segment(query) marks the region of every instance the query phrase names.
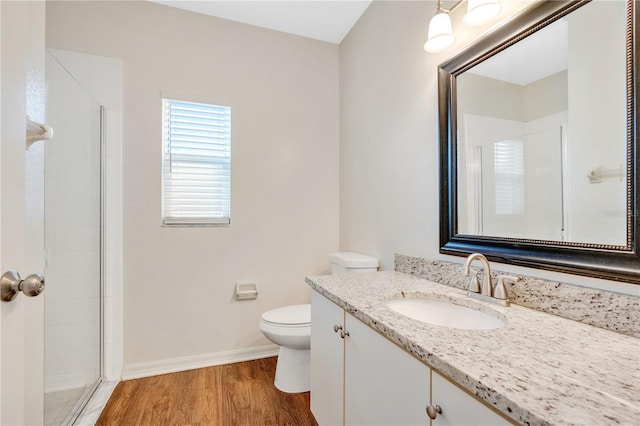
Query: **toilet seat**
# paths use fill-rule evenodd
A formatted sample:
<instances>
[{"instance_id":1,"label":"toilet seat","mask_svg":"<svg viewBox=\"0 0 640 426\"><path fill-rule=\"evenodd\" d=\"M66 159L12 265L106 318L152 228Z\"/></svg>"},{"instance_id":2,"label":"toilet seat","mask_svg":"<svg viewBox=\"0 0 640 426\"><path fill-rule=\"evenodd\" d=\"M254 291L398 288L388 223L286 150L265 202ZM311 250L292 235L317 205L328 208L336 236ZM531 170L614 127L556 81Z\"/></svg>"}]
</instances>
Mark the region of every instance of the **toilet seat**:
<instances>
[{"instance_id":1,"label":"toilet seat","mask_svg":"<svg viewBox=\"0 0 640 426\"><path fill-rule=\"evenodd\" d=\"M311 304L303 304L299 305L291 305L278 308L264 312L261 319L266 323L274 326L283 327L306 327L310 326L311 318Z\"/></svg>"}]
</instances>

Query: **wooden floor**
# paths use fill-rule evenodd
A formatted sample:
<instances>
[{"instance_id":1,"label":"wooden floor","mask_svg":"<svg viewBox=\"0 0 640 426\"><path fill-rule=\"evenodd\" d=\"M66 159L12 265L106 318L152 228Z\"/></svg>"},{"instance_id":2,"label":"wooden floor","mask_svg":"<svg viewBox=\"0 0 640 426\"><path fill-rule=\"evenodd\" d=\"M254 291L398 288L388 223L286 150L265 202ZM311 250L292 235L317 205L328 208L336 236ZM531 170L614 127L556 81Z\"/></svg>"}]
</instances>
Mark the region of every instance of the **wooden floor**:
<instances>
[{"instance_id":1,"label":"wooden floor","mask_svg":"<svg viewBox=\"0 0 640 426\"><path fill-rule=\"evenodd\" d=\"M152 425L156 426L171 425L219 425L223 426L276 425L314 426L318 425L309 409L309 392L296 394L286 394L276 389L273 384L276 362L276 357L264 359L187 371L120 382L95 425Z\"/></svg>"}]
</instances>

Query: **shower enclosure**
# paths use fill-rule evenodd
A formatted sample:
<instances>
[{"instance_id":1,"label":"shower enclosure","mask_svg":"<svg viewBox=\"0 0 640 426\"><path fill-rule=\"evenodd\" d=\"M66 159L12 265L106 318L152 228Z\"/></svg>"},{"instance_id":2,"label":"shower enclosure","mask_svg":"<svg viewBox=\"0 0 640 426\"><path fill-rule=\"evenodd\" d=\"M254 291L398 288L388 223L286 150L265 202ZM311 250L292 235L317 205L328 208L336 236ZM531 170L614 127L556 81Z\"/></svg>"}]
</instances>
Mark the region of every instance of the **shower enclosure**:
<instances>
[{"instance_id":1,"label":"shower enclosure","mask_svg":"<svg viewBox=\"0 0 640 426\"><path fill-rule=\"evenodd\" d=\"M466 176L466 204L471 207L463 214L465 232L476 235L507 236L514 238L565 241L570 235L566 190L568 184L566 151L568 129L565 111L526 122L465 113L462 122L466 136L464 148L467 159L465 168Z\"/></svg>"},{"instance_id":2,"label":"shower enclosure","mask_svg":"<svg viewBox=\"0 0 640 426\"><path fill-rule=\"evenodd\" d=\"M47 106L47 120L54 129L53 139L46 145L45 158L45 245L47 288L45 296L45 425L61 425L72 424L103 378L103 285L104 279L103 192L103 146L104 110L62 65L47 51L46 60Z\"/></svg>"}]
</instances>

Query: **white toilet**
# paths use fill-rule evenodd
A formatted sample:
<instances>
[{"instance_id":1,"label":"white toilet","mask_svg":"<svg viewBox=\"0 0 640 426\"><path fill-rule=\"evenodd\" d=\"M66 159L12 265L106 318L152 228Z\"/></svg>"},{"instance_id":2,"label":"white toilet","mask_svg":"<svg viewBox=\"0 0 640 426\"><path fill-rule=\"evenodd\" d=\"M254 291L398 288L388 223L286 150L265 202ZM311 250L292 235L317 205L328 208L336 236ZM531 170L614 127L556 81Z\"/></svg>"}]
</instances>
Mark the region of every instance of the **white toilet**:
<instances>
[{"instance_id":1,"label":"white toilet","mask_svg":"<svg viewBox=\"0 0 640 426\"><path fill-rule=\"evenodd\" d=\"M310 321L310 304L286 306L267 311L262 316L260 323L260 329L269 340L280 346L276 369L275 382L275 387L284 392L291 393L305 392L310 390L310 336L311 332ZM332 274L366 272L375 272L379 264L377 259L361 254L348 252L330 253L329 258L331 266Z\"/></svg>"}]
</instances>

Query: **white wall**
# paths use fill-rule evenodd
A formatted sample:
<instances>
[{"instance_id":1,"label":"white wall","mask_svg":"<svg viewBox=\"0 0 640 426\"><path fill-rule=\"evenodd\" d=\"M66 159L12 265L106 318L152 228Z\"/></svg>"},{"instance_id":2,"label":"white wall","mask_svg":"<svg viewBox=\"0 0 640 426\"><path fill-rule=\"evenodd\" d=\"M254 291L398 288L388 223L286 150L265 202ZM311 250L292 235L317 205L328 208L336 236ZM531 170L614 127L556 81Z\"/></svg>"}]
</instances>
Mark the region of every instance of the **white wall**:
<instances>
[{"instance_id":1,"label":"white wall","mask_svg":"<svg viewBox=\"0 0 640 426\"><path fill-rule=\"evenodd\" d=\"M373 2L341 45L340 50L340 241L341 249L357 251L379 258L383 269L393 269L393 253L398 251L408 254L436 256L437 251L438 229L438 198L437 103L436 62L424 53L423 46L425 40L428 20L434 11L433 3L417 2Z\"/></svg>"},{"instance_id":2,"label":"white wall","mask_svg":"<svg viewBox=\"0 0 640 426\"><path fill-rule=\"evenodd\" d=\"M304 283L304 275L328 272L327 253L338 249L338 46L144 2L48 2L47 7L47 46L119 58L123 61L124 96L123 103L124 270L124 369L193 356L222 353L269 345L257 328L261 312L279 305L308 302L309 290ZM232 107L232 220L231 227L161 228L160 208L161 124L160 93L162 89L194 94ZM261 294L256 301L235 302L232 294L235 281L256 281Z\"/></svg>"},{"instance_id":3,"label":"white wall","mask_svg":"<svg viewBox=\"0 0 640 426\"><path fill-rule=\"evenodd\" d=\"M580 9L567 17L570 50L569 61L569 157L571 166L571 211L572 237L574 241L608 244L626 245L626 182L624 178L604 179L602 183L592 184L586 177L591 171L601 167L606 170L616 170L626 162L626 79L625 70L626 52L625 48L626 30L623 25L615 25L625 14L625 1L610 2L593 2L588 8ZM594 18L609 30L597 36L591 26ZM593 52L598 52L598 59L594 60ZM591 83L595 80L599 81L597 85ZM591 102L596 97L599 102ZM594 223L602 224L596 227Z\"/></svg>"},{"instance_id":4,"label":"white wall","mask_svg":"<svg viewBox=\"0 0 640 426\"><path fill-rule=\"evenodd\" d=\"M340 148L341 179L340 192L340 249L358 251L379 257L385 269L393 269L393 254L397 253L463 263L464 258L439 255L439 224L437 65L483 33L490 25L474 28L464 26L461 21L464 11L461 7L453 13L456 44L448 51L438 54L426 54L423 48L429 20L435 10L433 2L398 1L394 2L373 2L340 46L340 103L341 107ZM583 277L504 265L496 265L497 269L587 286L638 294L637 286ZM519 2L503 3L502 17L513 14L516 8L525 6Z\"/></svg>"},{"instance_id":5,"label":"white wall","mask_svg":"<svg viewBox=\"0 0 640 426\"><path fill-rule=\"evenodd\" d=\"M524 107L524 115L525 121L530 121L568 110L567 80L567 71L564 70L532 83L523 87Z\"/></svg>"}]
</instances>

